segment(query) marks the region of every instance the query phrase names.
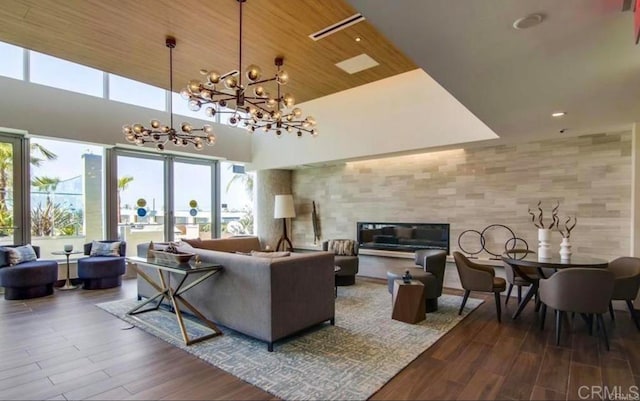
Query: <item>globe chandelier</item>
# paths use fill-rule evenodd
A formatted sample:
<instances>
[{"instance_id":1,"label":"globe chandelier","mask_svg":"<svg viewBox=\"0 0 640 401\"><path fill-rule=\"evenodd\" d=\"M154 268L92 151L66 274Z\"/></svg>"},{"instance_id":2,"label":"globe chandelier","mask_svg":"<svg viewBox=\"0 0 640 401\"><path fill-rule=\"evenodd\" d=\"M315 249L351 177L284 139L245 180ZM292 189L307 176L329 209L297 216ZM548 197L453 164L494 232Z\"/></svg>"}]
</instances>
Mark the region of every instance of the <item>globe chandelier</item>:
<instances>
[{"instance_id":1,"label":"globe chandelier","mask_svg":"<svg viewBox=\"0 0 640 401\"><path fill-rule=\"evenodd\" d=\"M147 143L153 143L159 151L165 150L165 145L170 142L179 147L185 147L191 144L198 150L203 149L203 144L214 145L216 140L211 125L205 125L201 128L195 128L190 124L183 121L178 132L174 127L172 107L173 81L173 50L176 46L176 38L167 35L165 43L169 50L170 89L171 99L169 103L170 125L161 125L160 121L155 119L150 121L150 129L141 124L123 125L123 133L128 142L141 146Z\"/></svg>"},{"instance_id":2,"label":"globe chandelier","mask_svg":"<svg viewBox=\"0 0 640 401\"><path fill-rule=\"evenodd\" d=\"M243 3L247 0L237 0L239 4L239 69L222 74L213 70L201 70L200 73L204 76L203 80L191 80L186 87L179 92L183 98L188 101L188 108L193 111L199 111L204 105L206 115L212 117L218 114L231 114L228 119L229 125L245 127L250 133L260 129L266 132L274 131L278 138L284 131L295 132L299 138L306 132L314 137L318 135L315 118L309 116L302 118L302 109L295 107L295 97L289 93L282 94L281 89L289 80L288 73L282 69L284 62L284 57L275 57L276 73L270 77L263 78L261 68L253 63L246 68L245 75L248 81L245 86L242 80L242 61ZM274 94L270 93L264 85L273 81L276 85L276 90Z\"/></svg>"}]
</instances>

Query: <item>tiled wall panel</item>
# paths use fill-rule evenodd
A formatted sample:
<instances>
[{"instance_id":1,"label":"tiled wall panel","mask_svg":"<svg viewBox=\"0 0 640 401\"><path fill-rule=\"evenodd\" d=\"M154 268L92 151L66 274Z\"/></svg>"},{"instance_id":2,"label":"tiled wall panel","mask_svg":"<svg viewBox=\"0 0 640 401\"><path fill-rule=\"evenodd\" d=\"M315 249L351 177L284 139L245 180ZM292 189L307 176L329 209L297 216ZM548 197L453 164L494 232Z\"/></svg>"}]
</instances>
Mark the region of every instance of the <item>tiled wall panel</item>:
<instances>
[{"instance_id":1,"label":"tiled wall panel","mask_svg":"<svg viewBox=\"0 0 640 401\"><path fill-rule=\"evenodd\" d=\"M344 165L296 170L293 174L292 185L298 215L293 223L293 241L296 246L314 245L311 218L311 202L315 200L319 213L322 238L356 238L356 221L451 223L451 251L458 249L457 238L462 231L469 229L481 230L490 224L498 223L509 226L533 248L537 248L537 233L526 210L541 200L548 225L553 205L559 200L561 220L568 215L577 215L578 223L570 235L574 254L597 256L608 258L630 254L631 165L631 132L622 132L459 150L455 150L350 163ZM487 232L488 247L498 253L506 236L498 230ZM552 240L552 250L558 252L561 235L555 231Z\"/></svg>"}]
</instances>

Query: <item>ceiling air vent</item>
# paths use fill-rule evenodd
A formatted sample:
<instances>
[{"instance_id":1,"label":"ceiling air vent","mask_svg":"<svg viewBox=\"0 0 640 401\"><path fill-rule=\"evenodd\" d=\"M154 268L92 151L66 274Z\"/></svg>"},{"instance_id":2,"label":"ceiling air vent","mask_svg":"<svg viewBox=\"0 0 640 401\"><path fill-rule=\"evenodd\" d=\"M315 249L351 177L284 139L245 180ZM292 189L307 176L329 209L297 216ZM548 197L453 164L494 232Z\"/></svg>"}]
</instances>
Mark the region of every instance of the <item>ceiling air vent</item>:
<instances>
[{"instance_id":1,"label":"ceiling air vent","mask_svg":"<svg viewBox=\"0 0 640 401\"><path fill-rule=\"evenodd\" d=\"M365 20L365 19L361 14L357 13L337 23L327 27L317 32L310 35L309 36L312 40L316 41L324 38L348 27Z\"/></svg>"}]
</instances>

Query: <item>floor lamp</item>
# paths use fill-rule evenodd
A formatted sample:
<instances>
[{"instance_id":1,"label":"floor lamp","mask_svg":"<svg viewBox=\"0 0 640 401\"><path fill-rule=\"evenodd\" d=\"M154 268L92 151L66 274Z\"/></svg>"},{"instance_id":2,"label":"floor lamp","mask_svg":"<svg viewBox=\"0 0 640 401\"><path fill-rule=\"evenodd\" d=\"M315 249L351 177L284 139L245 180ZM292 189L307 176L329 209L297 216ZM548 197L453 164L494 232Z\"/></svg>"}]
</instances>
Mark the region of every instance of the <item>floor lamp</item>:
<instances>
[{"instance_id":1,"label":"floor lamp","mask_svg":"<svg viewBox=\"0 0 640 401\"><path fill-rule=\"evenodd\" d=\"M292 218L296 217L292 195L275 195L274 218L283 218L283 233L278 242L276 247L276 251L280 251L282 246L282 251L293 251L293 246L287 234L287 218Z\"/></svg>"}]
</instances>

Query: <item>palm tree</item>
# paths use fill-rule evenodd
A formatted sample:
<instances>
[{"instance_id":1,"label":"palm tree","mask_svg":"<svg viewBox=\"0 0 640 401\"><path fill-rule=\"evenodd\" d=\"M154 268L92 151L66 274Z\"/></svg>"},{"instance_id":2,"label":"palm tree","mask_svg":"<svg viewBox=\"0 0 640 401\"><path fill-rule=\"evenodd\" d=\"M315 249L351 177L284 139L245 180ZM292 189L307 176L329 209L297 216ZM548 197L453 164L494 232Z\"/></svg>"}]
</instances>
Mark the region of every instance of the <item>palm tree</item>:
<instances>
[{"instance_id":1,"label":"palm tree","mask_svg":"<svg viewBox=\"0 0 640 401\"><path fill-rule=\"evenodd\" d=\"M51 202L50 197L51 192L56 192L57 186L62 180L58 177L49 177L43 176L41 177L35 177L31 182L31 186L37 188L41 192L47 192L47 202L49 203Z\"/></svg>"},{"instance_id":2,"label":"palm tree","mask_svg":"<svg viewBox=\"0 0 640 401\"><path fill-rule=\"evenodd\" d=\"M228 193L232 185L237 182L243 185L246 192L251 197L253 193L253 187L254 183L253 176L247 173L234 173L234 174L228 183L226 187L226 192ZM230 169L234 168L231 164Z\"/></svg>"},{"instance_id":3,"label":"palm tree","mask_svg":"<svg viewBox=\"0 0 640 401\"><path fill-rule=\"evenodd\" d=\"M119 224L121 221L120 209L121 207L121 192L127 189L130 182L131 182L135 179L131 176L125 176L118 178L117 186L118 190L118 195L117 216L117 220Z\"/></svg>"},{"instance_id":4,"label":"palm tree","mask_svg":"<svg viewBox=\"0 0 640 401\"><path fill-rule=\"evenodd\" d=\"M55 225L56 209L51 199L51 192L55 192L59 183L61 182L61 179L57 177L49 177L43 176L33 178L31 182L31 186L36 188L40 192L46 192L47 196L46 200L46 204L43 210L41 202L35 209L32 210L32 226L42 227L43 226L47 228L43 229L38 229L38 235L53 235Z\"/></svg>"},{"instance_id":5,"label":"palm tree","mask_svg":"<svg viewBox=\"0 0 640 401\"><path fill-rule=\"evenodd\" d=\"M13 146L9 143L0 142L0 210L8 210L6 202L6 197L8 190L12 185L13 173ZM53 160L57 159L57 155L37 143L31 143L30 148L31 153L30 158L30 164L33 166L39 166L46 160ZM41 157L37 157L38 153Z\"/></svg>"}]
</instances>

